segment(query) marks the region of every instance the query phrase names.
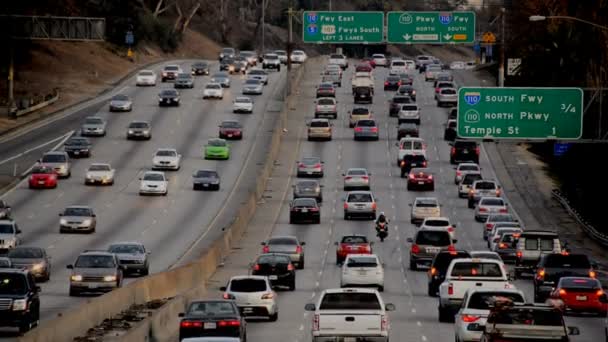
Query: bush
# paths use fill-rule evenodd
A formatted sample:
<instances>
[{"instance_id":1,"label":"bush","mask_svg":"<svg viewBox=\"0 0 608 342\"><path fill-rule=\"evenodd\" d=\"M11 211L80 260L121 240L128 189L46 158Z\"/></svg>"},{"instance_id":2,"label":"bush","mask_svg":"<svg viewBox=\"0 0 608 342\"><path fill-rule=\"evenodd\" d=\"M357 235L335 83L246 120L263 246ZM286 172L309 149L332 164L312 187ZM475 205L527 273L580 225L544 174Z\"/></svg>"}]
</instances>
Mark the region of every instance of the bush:
<instances>
[{"instance_id":1,"label":"bush","mask_svg":"<svg viewBox=\"0 0 608 342\"><path fill-rule=\"evenodd\" d=\"M136 31L138 37L139 35L138 41L146 40L154 42L165 52L172 52L178 47L181 40L181 34L173 31L173 22L169 20L156 18L150 13L144 13L139 15Z\"/></svg>"}]
</instances>

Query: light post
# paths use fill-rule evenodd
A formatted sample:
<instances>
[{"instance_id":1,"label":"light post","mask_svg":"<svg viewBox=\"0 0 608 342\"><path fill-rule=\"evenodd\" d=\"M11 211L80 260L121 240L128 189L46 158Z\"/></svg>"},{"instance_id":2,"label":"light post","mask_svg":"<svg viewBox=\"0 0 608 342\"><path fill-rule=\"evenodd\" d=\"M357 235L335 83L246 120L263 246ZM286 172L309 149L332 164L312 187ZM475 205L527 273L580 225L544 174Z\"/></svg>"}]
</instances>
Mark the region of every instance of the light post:
<instances>
[{"instance_id":1,"label":"light post","mask_svg":"<svg viewBox=\"0 0 608 342\"><path fill-rule=\"evenodd\" d=\"M499 87L504 87L505 73L505 51L506 47L505 42L506 41L505 36L506 10L503 6L501 9L501 49L500 53L499 76Z\"/></svg>"},{"instance_id":2,"label":"light post","mask_svg":"<svg viewBox=\"0 0 608 342\"><path fill-rule=\"evenodd\" d=\"M575 17L569 16L547 16L537 15L533 15L529 17L529 21L534 22L540 21L544 21L548 19L556 19L569 20L581 22L595 27L604 30L608 30L608 27L597 24L590 21L589 21Z\"/></svg>"},{"instance_id":3,"label":"light post","mask_svg":"<svg viewBox=\"0 0 608 342\"><path fill-rule=\"evenodd\" d=\"M261 54L263 55L265 52L265 0L262 0L262 49Z\"/></svg>"}]
</instances>

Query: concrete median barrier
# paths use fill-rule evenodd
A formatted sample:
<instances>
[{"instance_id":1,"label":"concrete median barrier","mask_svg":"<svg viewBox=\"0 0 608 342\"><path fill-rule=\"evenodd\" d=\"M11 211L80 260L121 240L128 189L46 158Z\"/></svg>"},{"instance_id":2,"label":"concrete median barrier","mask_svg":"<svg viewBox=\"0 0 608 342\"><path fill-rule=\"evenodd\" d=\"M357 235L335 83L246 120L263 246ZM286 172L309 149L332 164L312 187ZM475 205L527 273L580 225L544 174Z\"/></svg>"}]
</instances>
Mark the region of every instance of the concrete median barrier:
<instances>
[{"instance_id":1,"label":"concrete median barrier","mask_svg":"<svg viewBox=\"0 0 608 342\"><path fill-rule=\"evenodd\" d=\"M84 335L86 331L135 304L142 304L157 299L173 298L147 318L140 322L120 336L104 339L108 341L167 341L178 332L178 313L184 311L188 302L194 299L204 297L206 293L205 283L222 263L243 234L255 212L257 203L263 194L277 156L283 133L283 129L293 96L285 97L282 108L275 124L267 157L257 176L256 188L252 190L239 209L235 219L225 230L221 238L217 239L205 253L196 261L167 271L151 275L131 283L122 288L91 300L55 318L45 322L19 339L19 341L29 342L71 341L76 337ZM289 81L283 76L279 89L296 89L306 69L306 65L315 61L311 60L293 71Z\"/></svg>"}]
</instances>

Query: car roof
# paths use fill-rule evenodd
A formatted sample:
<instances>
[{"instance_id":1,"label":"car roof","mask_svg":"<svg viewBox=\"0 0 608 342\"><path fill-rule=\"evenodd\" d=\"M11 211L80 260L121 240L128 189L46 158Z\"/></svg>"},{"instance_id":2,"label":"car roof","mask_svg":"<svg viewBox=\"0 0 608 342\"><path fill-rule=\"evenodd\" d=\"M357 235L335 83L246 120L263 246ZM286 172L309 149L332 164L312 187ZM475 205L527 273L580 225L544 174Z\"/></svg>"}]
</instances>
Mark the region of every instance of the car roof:
<instances>
[{"instance_id":1,"label":"car roof","mask_svg":"<svg viewBox=\"0 0 608 342\"><path fill-rule=\"evenodd\" d=\"M422 201L425 200L423 201L428 201L433 200L439 202L437 198L435 197L416 197L414 201L420 201L418 200Z\"/></svg>"},{"instance_id":2,"label":"car roof","mask_svg":"<svg viewBox=\"0 0 608 342\"><path fill-rule=\"evenodd\" d=\"M45 152L44 155L67 155L67 153L63 151L47 151L49 152Z\"/></svg>"},{"instance_id":3,"label":"car roof","mask_svg":"<svg viewBox=\"0 0 608 342\"><path fill-rule=\"evenodd\" d=\"M332 289L327 289L323 290L323 293L377 293L377 290L372 288L334 288Z\"/></svg>"},{"instance_id":4,"label":"car roof","mask_svg":"<svg viewBox=\"0 0 608 342\"><path fill-rule=\"evenodd\" d=\"M427 221L428 220L442 220L449 221L451 220L447 217L427 217L425 218L424 218L423 222Z\"/></svg>"},{"instance_id":5,"label":"car roof","mask_svg":"<svg viewBox=\"0 0 608 342\"><path fill-rule=\"evenodd\" d=\"M357 191L350 191L346 194L348 195L353 194L372 194L372 192L370 191L359 190Z\"/></svg>"},{"instance_id":6,"label":"car roof","mask_svg":"<svg viewBox=\"0 0 608 342\"><path fill-rule=\"evenodd\" d=\"M85 250L80 253L79 256L82 255L95 255L110 256L114 257L115 255L116 254L107 251L99 250Z\"/></svg>"},{"instance_id":7,"label":"car roof","mask_svg":"<svg viewBox=\"0 0 608 342\"><path fill-rule=\"evenodd\" d=\"M71 208L78 208L87 209L91 209L91 207L90 206L82 205L70 205L72 206L67 206L66 209Z\"/></svg>"},{"instance_id":8,"label":"car roof","mask_svg":"<svg viewBox=\"0 0 608 342\"><path fill-rule=\"evenodd\" d=\"M136 241L117 241L119 242L114 242L110 244L110 246L119 245L135 245L144 246L144 244L140 242Z\"/></svg>"},{"instance_id":9,"label":"car roof","mask_svg":"<svg viewBox=\"0 0 608 342\"><path fill-rule=\"evenodd\" d=\"M274 235L269 238L268 239L268 240L279 239L292 239L297 240L299 239L295 236L291 235Z\"/></svg>"},{"instance_id":10,"label":"car roof","mask_svg":"<svg viewBox=\"0 0 608 342\"><path fill-rule=\"evenodd\" d=\"M145 170L144 175L147 174L157 174L164 175L164 172L162 171L156 171L148 170L150 171L146 171Z\"/></svg>"},{"instance_id":11,"label":"car roof","mask_svg":"<svg viewBox=\"0 0 608 342\"><path fill-rule=\"evenodd\" d=\"M240 275L238 276L234 276L230 278L230 281L236 280L247 279L268 280L266 276L250 275Z\"/></svg>"}]
</instances>

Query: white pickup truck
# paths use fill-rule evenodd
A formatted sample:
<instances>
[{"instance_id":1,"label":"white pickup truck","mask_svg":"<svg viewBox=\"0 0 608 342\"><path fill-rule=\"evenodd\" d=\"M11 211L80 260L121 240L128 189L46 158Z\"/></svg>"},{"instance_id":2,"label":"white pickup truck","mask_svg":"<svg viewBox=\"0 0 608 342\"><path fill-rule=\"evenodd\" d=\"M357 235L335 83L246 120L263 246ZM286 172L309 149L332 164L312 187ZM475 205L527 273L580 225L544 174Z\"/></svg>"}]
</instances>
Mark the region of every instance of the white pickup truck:
<instances>
[{"instance_id":1,"label":"white pickup truck","mask_svg":"<svg viewBox=\"0 0 608 342\"><path fill-rule=\"evenodd\" d=\"M317 304L306 304L305 311L314 311L312 325L312 342L321 342L340 341L347 342L365 341L376 342L389 342L389 321L387 312L395 309L394 304L385 304L377 290L361 288L346 288L344 289L327 289L321 293Z\"/></svg>"},{"instance_id":2,"label":"white pickup truck","mask_svg":"<svg viewBox=\"0 0 608 342\"><path fill-rule=\"evenodd\" d=\"M370 87L372 91L372 95L373 94L374 84L375 82L373 76L371 72L356 72L354 76L351 81L352 86L353 94L356 87Z\"/></svg>"},{"instance_id":3,"label":"white pickup truck","mask_svg":"<svg viewBox=\"0 0 608 342\"><path fill-rule=\"evenodd\" d=\"M466 292L471 289L478 288L482 288L486 290L511 289L516 288L510 282L504 263L498 260L481 258L465 258L461 259L453 259L448 268L444 282L439 286L439 305L438 310L440 322L453 322L455 314L460 308Z\"/></svg>"}]
</instances>

